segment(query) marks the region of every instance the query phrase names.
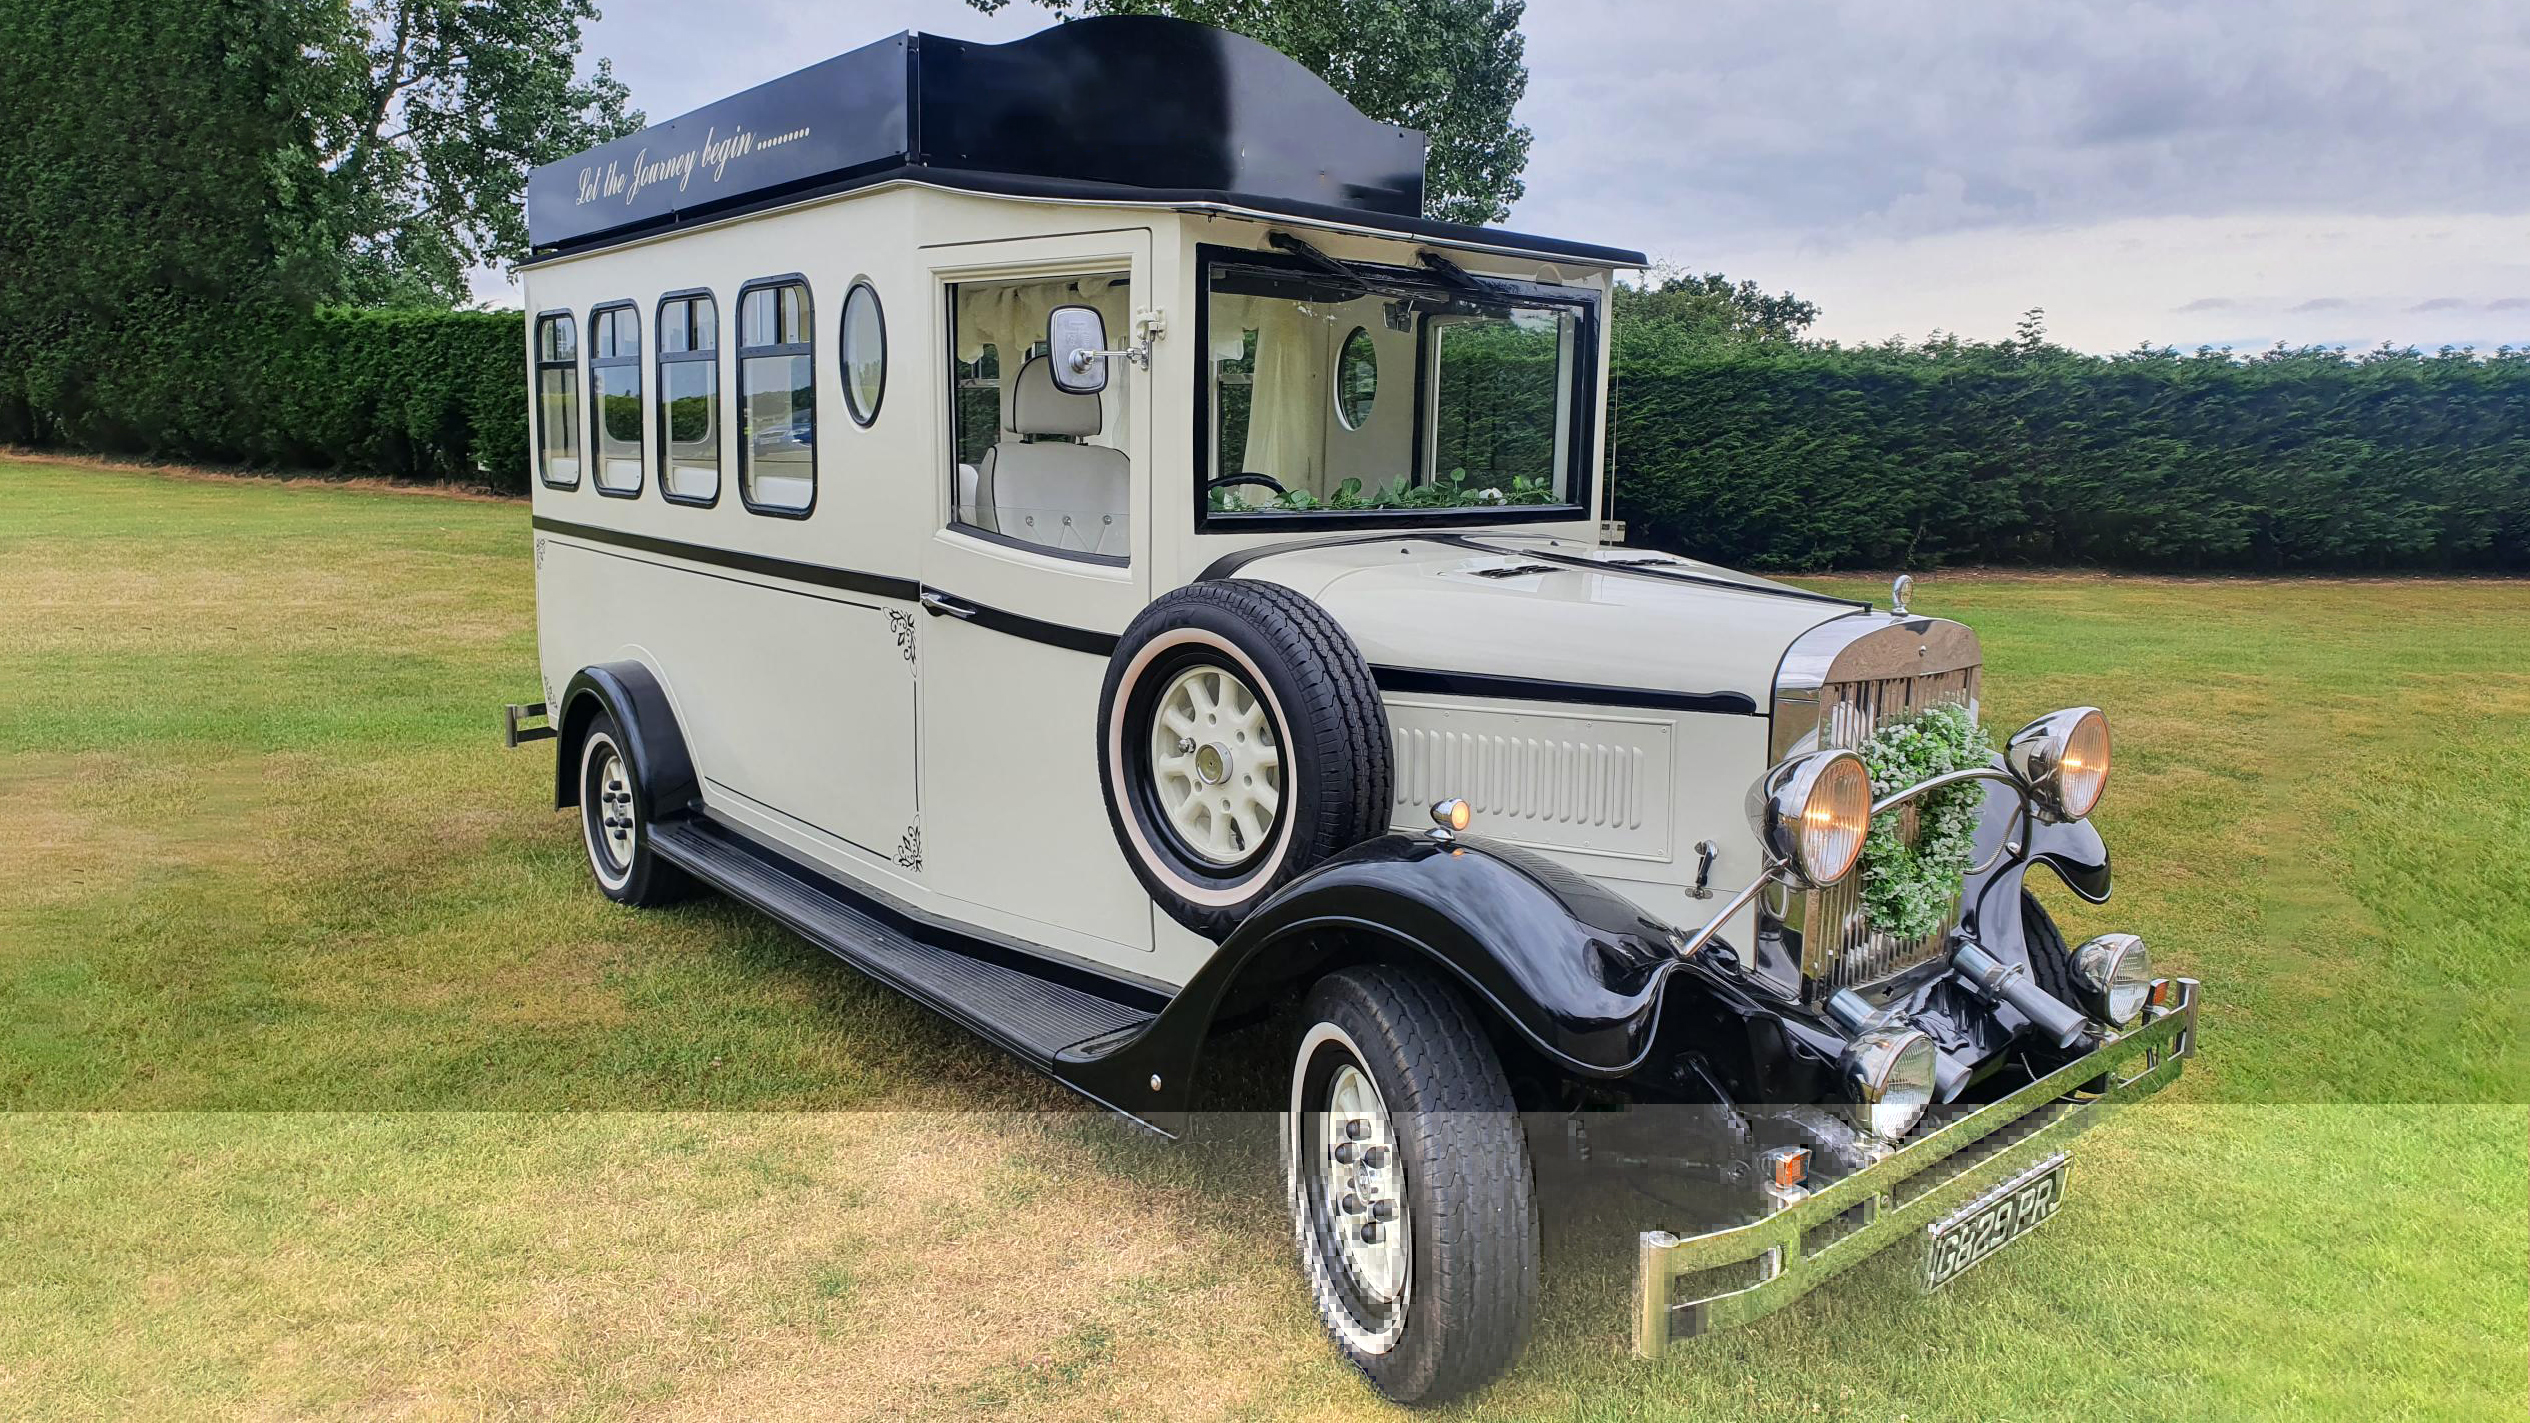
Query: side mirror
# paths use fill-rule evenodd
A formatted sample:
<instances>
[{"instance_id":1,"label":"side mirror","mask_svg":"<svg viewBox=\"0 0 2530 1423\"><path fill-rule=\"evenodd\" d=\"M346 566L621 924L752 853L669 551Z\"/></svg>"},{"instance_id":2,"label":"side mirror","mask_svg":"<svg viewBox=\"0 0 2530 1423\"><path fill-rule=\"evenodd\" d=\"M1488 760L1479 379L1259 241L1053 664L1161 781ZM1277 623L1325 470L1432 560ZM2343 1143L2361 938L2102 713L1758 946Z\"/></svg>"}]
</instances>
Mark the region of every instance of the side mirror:
<instances>
[{"instance_id":1,"label":"side mirror","mask_svg":"<svg viewBox=\"0 0 2530 1423\"><path fill-rule=\"evenodd\" d=\"M1047 337L1052 376L1057 387L1065 392L1090 394L1103 391L1108 382L1107 340L1102 318L1095 308L1070 304L1052 310L1048 320Z\"/></svg>"}]
</instances>

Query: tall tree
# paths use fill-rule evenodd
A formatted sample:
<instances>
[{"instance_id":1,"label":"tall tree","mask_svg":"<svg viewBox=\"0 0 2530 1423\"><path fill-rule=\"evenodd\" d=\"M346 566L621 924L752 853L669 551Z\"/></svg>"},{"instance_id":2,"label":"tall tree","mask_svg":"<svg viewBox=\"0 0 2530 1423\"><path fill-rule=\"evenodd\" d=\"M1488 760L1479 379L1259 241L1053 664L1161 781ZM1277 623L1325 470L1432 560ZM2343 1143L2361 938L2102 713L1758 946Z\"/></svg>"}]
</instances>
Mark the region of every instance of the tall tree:
<instances>
[{"instance_id":1,"label":"tall tree","mask_svg":"<svg viewBox=\"0 0 2530 1423\"><path fill-rule=\"evenodd\" d=\"M1618 284L1613 302L1618 332L1665 328L1697 341L1796 341L1819 316L1818 306L1791 293L1771 294L1749 279L1735 283L1720 273L1692 274L1666 267L1651 271L1642 285Z\"/></svg>"},{"instance_id":2,"label":"tall tree","mask_svg":"<svg viewBox=\"0 0 2530 1423\"><path fill-rule=\"evenodd\" d=\"M308 96L333 239L344 260L345 296L365 302L462 301L470 267L522 257L528 248L522 195L528 170L641 127L642 119L603 58L585 80L577 73L581 26L599 15L593 0L340 0L307 46L316 92Z\"/></svg>"},{"instance_id":3,"label":"tall tree","mask_svg":"<svg viewBox=\"0 0 2530 1423\"><path fill-rule=\"evenodd\" d=\"M1058 13L1165 15L1227 28L1269 44L1318 73L1366 115L1424 130L1431 140L1426 172L1426 214L1474 224L1501 221L1525 189L1520 177L1531 140L1530 129L1513 121L1513 111L1527 84L1523 38L1517 29L1526 0L1141 0L1031 0ZM986 14L1000 11L1011 0L967 0Z\"/></svg>"}]
</instances>

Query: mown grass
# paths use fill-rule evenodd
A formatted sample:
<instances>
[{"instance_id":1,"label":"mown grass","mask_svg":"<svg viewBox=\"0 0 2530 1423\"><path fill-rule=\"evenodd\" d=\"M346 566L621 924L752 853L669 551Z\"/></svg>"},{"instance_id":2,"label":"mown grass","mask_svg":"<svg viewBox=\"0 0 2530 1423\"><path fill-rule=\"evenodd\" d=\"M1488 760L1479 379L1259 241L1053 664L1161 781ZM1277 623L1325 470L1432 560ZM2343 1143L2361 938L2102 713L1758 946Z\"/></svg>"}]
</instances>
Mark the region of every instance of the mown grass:
<instances>
[{"instance_id":1,"label":"mown grass","mask_svg":"<svg viewBox=\"0 0 2530 1423\"><path fill-rule=\"evenodd\" d=\"M492 710L535 695L528 540L519 506L0 462L0 1105L0 1412L34 1414L1356 1416L1377 1406L1320 1345L1293 1270L1260 1125L1224 1120L1188 1146L1127 1136L983 1047L730 905L628 915L591 892L540 756L498 748ZM2481 1416L2522 1406L2530 913L2530 586L2501 582L2231 582L2002 576L1929 579L1916 602L1980 628L1992 722L2079 700L2111 710L2120 766L2101 820L2118 853L2120 895L2100 911L2050 896L2072 927L2135 926L2209 990L2204 1053L2180 1087L2083 1140L2070 1204L2046 1230L1927 1301L1898 1250L1787 1313L1642 1366L1625 1357L1626 1240L1658 1210L1617 1190L1556 1202L1546 1318L1523 1368L1463 1411L1478 1418Z\"/></svg>"}]
</instances>

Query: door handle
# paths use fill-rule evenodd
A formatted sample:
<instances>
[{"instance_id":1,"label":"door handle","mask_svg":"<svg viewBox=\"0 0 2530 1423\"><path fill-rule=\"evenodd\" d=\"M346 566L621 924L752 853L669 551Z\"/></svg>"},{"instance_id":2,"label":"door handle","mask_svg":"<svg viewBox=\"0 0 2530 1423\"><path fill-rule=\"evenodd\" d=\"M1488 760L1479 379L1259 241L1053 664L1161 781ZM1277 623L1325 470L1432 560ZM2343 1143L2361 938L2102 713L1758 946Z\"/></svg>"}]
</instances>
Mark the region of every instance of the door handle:
<instances>
[{"instance_id":1,"label":"door handle","mask_svg":"<svg viewBox=\"0 0 2530 1423\"><path fill-rule=\"evenodd\" d=\"M970 620L977 616L978 608L944 593L926 587L919 592L919 602L927 613L936 616L949 616L964 620Z\"/></svg>"}]
</instances>

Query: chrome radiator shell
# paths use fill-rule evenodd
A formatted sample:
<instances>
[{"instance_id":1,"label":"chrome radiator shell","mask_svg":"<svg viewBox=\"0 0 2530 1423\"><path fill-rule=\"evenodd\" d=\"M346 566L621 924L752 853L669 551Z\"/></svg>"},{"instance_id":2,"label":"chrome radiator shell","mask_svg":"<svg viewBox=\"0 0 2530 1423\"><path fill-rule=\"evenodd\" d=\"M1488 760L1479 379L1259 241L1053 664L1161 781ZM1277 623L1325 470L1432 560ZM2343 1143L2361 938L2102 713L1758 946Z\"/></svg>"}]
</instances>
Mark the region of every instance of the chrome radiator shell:
<instances>
[{"instance_id":1,"label":"chrome radiator shell","mask_svg":"<svg viewBox=\"0 0 2530 1423\"><path fill-rule=\"evenodd\" d=\"M1872 735L1882 719L1947 703L1978 711L1982 651L1973 630L1949 620L1872 613L1849 616L1816 627L1793 644L1778 674L1772 711L1772 755L1775 761L1802 749L1855 748ZM1957 903L1935 932L1903 940L1869 930L1863 923L1860 875L1828 889L1796 893L1777 890L1760 903L1760 935L1778 937L1788 950L1797 944L1804 1001L1818 1004L1841 988L1866 986L1937 957L1957 920ZM1899 808L1903 833L1913 834L1914 808Z\"/></svg>"}]
</instances>

